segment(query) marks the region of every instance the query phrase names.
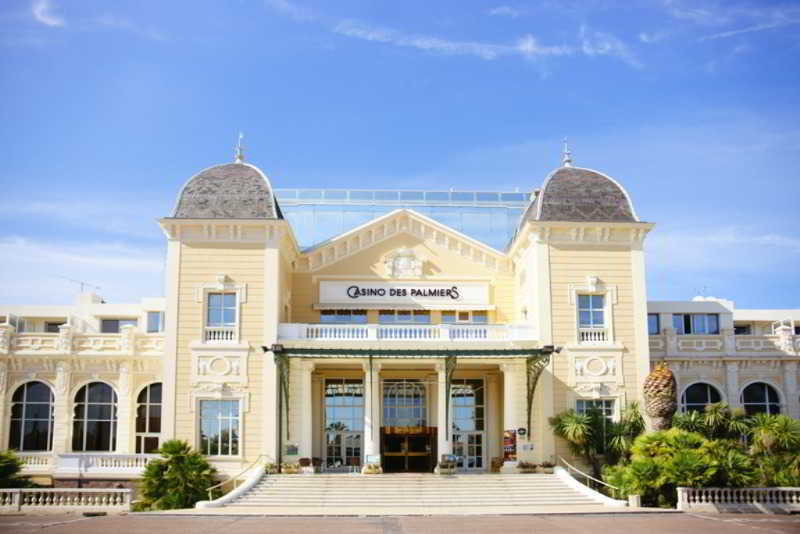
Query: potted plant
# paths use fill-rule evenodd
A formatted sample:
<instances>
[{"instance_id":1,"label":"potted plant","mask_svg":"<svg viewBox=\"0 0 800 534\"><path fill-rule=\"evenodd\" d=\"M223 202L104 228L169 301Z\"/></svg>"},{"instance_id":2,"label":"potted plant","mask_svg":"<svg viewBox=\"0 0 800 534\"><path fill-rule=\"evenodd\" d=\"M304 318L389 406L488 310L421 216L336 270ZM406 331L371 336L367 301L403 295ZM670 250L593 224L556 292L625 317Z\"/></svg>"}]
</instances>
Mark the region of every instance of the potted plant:
<instances>
[{"instance_id":1,"label":"potted plant","mask_svg":"<svg viewBox=\"0 0 800 534\"><path fill-rule=\"evenodd\" d=\"M314 474L315 471L313 465L312 467L312 462L311 458L305 457L301 457L303 458L299 458L298 463L300 468L300 472L304 474Z\"/></svg>"},{"instance_id":2,"label":"potted plant","mask_svg":"<svg viewBox=\"0 0 800 534\"><path fill-rule=\"evenodd\" d=\"M543 473L548 474L552 474L554 470L555 464L551 462L547 461L545 461L539 466L540 472Z\"/></svg>"},{"instance_id":3,"label":"potted plant","mask_svg":"<svg viewBox=\"0 0 800 534\"><path fill-rule=\"evenodd\" d=\"M281 474L297 474L301 472L301 468L299 463L285 462L281 464Z\"/></svg>"},{"instance_id":4,"label":"potted plant","mask_svg":"<svg viewBox=\"0 0 800 534\"><path fill-rule=\"evenodd\" d=\"M264 466L265 473L269 475L272 474L277 474L278 472L278 464L270 462L271 463L266 463Z\"/></svg>"},{"instance_id":5,"label":"potted plant","mask_svg":"<svg viewBox=\"0 0 800 534\"><path fill-rule=\"evenodd\" d=\"M537 464L525 461L521 461L517 463L517 468L520 473L528 474L537 473Z\"/></svg>"},{"instance_id":6,"label":"potted plant","mask_svg":"<svg viewBox=\"0 0 800 534\"><path fill-rule=\"evenodd\" d=\"M370 475L373 474L382 474L382 469L380 464L374 463L369 463L364 465L361 471L362 474Z\"/></svg>"},{"instance_id":7,"label":"potted plant","mask_svg":"<svg viewBox=\"0 0 800 534\"><path fill-rule=\"evenodd\" d=\"M455 474L457 466L457 456L448 454L443 454L437 467L436 472L441 475L442 474Z\"/></svg>"}]
</instances>

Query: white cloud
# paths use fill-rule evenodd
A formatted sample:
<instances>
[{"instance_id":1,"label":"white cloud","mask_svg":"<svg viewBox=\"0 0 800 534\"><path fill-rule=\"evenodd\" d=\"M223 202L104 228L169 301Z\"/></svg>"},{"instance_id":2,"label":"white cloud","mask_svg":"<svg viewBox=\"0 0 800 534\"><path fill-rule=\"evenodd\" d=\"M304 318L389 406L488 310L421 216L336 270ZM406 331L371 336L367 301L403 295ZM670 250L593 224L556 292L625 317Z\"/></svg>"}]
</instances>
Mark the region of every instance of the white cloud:
<instances>
[{"instance_id":1,"label":"white cloud","mask_svg":"<svg viewBox=\"0 0 800 534\"><path fill-rule=\"evenodd\" d=\"M49 0L35 0L32 5L31 11L34 19L43 24L52 27L61 27L66 25L65 20L52 12L52 7Z\"/></svg>"},{"instance_id":2,"label":"white cloud","mask_svg":"<svg viewBox=\"0 0 800 534\"><path fill-rule=\"evenodd\" d=\"M702 37L700 40L703 41L721 39L743 34L759 32L796 24L800 24L800 18L794 19L783 19L782 19L734 30L726 31Z\"/></svg>"},{"instance_id":3,"label":"white cloud","mask_svg":"<svg viewBox=\"0 0 800 534\"><path fill-rule=\"evenodd\" d=\"M127 31L142 37L156 41L164 41L168 39L165 34L159 30L151 26L143 27L127 18L111 14L104 14L93 19L92 24L100 27L109 29Z\"/></svg>"},{"instance_id":4,"label":"white cloud","mask_svg":"<svg viewBox=\"0 0 800 534\"><path fill-rule=\"evenodd\" d=\"M144 296L158 296L162 294L164 256L163 247L137 247L111 242L74 243L48 242L17 236L0 237L0 257L5 258L0 267L0 301L4 304L70 304L79 290L63 277L84 281L102 287L99 291L107 300L115 302L137 301Z\"/></svg>"},{"instance_id":5,"label":"white cloud","mask_svg":"<svg viewBox=\"0 0 800 534\"><path fill-rule=\"evenodd\" d=\"M504 16L512 18L516 18L521 15L521 11L512 7L506 5L502 5L491 9L488 11L489 15L496 16Z\"/></svg>"},{"instance_id":6,"label":"white cloud","mask_svg":"<svg viewBox=\"0 0 800 534\"><path fill-rule=\"evenodd\" d=\"M668 37L669 33L665 31L660 31L656 32L640 32L638 36L639 40L644 43L648 44L652 44L657 43L663 40Z\"/></svg>"},{"instance_id":7,"label":"white cloud","mask_svg":"<svg viewBox=\"0 0 800 534\"><path fill-rule=\"evenodd\" d=\"M610 56L617 57L626 63L636 68L642 68L643 64L639 61L627 45L621 40L615 36L609 33L594 31L589 31L586 25L582 25L579 34L582 50L587 56Z\"/></svg>"},{"instance_id":8,"label":"white cloud","mask_svg":"<svg viewBox=\"0 0 800 534\"><path fill-rule=\"evenodd\" d=\"M286 0L265 0L265 4L269 7L278 12L288 16L298 21L311 21L318 18L318 14L309 8L297 5Z\"/></svg>"}]
</instances>

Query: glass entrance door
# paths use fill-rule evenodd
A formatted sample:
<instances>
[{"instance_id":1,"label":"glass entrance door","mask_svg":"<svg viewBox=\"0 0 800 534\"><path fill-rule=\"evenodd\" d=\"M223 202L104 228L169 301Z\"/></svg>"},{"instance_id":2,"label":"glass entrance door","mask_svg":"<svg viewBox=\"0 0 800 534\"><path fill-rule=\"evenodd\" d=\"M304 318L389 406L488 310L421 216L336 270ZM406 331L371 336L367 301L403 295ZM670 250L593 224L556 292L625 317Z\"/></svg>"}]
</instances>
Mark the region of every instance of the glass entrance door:
<instances>
[{"instance_id":1,"label":"glass entrance door","mask_svg":"<svg viewBox=\"0 0 800 534\"><path fill-rule=\"evenodd\" d=\"M464 471L478 471L485 470L485 453L484 449L485 437L485 391L483 379L456 379L452 381L451 394L453 454L457 456L457 468Z\"/></svg>"},{"instance_id":2,"label":"glass entrance door","mask_svg":"<svg viewBox=\"0 0 800 534\"><path fill-rule=\"evenodd\" d=\"M326 471L340 471L349 472L361 467L363 446L364 402L364 388L362 379L347 379L327 378L325 382L325 410L324 419L325 449L324 467Z\"/></svg>"},{"instance_id":3,"label":"glass entrance door","mask_svg":"<svg viewBox=\"0 0 800 534\"><path fill-rule=\"evenodd\" d=\"M433 470L434 465L433 461L435 446L433 438L434 430L427 425L426 385L422 380L408 379L385 379L382 386L383 408L383 417L381 433L382 439L382 459L384 472L428 472Z\"/></svg>"}]
</instances>

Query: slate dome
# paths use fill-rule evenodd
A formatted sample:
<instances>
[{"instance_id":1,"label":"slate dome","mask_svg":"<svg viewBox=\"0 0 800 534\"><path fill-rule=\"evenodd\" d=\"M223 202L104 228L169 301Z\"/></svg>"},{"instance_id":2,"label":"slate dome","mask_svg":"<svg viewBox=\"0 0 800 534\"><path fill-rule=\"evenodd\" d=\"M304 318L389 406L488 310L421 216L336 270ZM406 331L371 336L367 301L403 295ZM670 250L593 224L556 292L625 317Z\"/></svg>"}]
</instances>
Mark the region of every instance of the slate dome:
<instances>
[{"instance_id":1,"label":"slate dome","mask_svg":"<svg viewBox=\"0 0 800 534\"><path fill-rule=\"evenodd\" d=\"M597 171L569 166L562 166L549 175L536 199L535 220L548 221L592 222L639 222L629 196L622 186L610 177Z\"/></svg>"},{"instance_id":2,"label":"slate dome","mask_svg":"<svg viewBox=\"0 0 800 534\"><path fill-rule=\"evenodd\" d=\"M236 162L211 167L199 172L186 182L179 194L172 217L177 218L206 219L284 219L273 194L271 185L265 174L258 168L248 163Z\"/></svg>"}]
</instances>

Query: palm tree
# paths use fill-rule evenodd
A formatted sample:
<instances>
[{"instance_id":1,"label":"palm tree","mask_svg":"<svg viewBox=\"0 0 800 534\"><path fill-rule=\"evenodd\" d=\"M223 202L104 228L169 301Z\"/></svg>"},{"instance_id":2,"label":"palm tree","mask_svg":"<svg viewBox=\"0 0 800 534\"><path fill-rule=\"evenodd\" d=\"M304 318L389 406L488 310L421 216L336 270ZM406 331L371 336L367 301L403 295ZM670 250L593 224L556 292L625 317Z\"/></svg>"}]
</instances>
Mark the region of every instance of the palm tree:
<instances>
[{"instance_id":1,"label":"palm tree","mask_svg":"<svg viewBox=\"0 0 800 534\"><path fill-rule=\"evenodd\" d=\"M198 501L208 498L206 489L215 484L215 470L200 453L193 451L185 441L171 440L164 443L159 450L162 457L147 464L141 482L143 506L148 509L165 509L190 508Z\"/></svg>"}]
</instances>

